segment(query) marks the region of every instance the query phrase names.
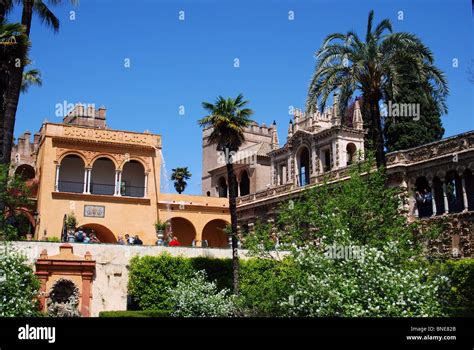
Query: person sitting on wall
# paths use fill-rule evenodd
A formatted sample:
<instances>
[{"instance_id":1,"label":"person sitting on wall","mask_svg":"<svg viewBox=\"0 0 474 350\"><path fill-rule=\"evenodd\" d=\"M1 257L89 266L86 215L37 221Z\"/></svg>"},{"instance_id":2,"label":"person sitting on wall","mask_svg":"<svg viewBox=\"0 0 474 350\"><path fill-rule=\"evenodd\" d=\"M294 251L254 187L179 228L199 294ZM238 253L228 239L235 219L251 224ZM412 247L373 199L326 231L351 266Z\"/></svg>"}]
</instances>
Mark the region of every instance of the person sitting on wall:
<instances>
[{"instance_id":1,"label":"person sitting on wall","mask_svg":"<svg viewBox=\"0 0 474 350\"><path fill-rule=\"evenodd\" d=\"M97 236L94 230L92 230L91 233L90 238L90 242L93 243L100 243L100 241Z\"/></svg>"},{"instance_id":2,"label":"person sitting on wall","mask_svg":"<svg viewBox=\"0 0 474 350\"><path fill-rule=\"evenodd\" d=\"M83 242L84 243L90 243L91 239L88 233L84 233Z\"/></svg>"},{"instance_id":3,"label":"person sitting on wall","mask_svg":"<svg viewBox=\"0 0 474 350\"><path fill-rule=\"evenodd\" d=\"M132 245L134 244L134 240L132 236L131 238L129 234L125 234L125 243L128 245Z\"/></svg>"},{"instance_id":4,"label":"person sitting on wall","mask_svg":"<svg viewBox=\"0 0 474 350\"><path fill-rule=\"evenodd\" d=\"M143 243L140 239L138 235L136 235L133 239L133 244L136 245L143 245Z\"/></svg>"},{"instance_id":5,"label":"person sitting on wall","mask_svg":"<svg viewBox=\"0 0 474 350\"><path fill-rule=\"evenodd\" d=\"M117 241L117 245L118 244L122 245L125 244L124 240L122 236L123 235L118 235Z\"/></svg>"},{"instance_id":6,"label":"person sitting on wall","mask_svg":"<svg viewBox=\"0 0 474 350\"><path fill-rule=\"evenodd\" d=\"M178 240L176 236L175 235L169 243L169 246L172 247L181 246L181 244Z\"/></svg>"},{"instance_id":7,"label":"person sitting on wall","mask_svg":"<svg viewBox=\"0 0 474 350\"><path fill-rule=\"evenodd\" d=\"M68 230L67 232L67 236L66 241L69 243L73 243L77 240L76 239L75 235L74 230Z\"/></svg>"},{"instance_id":8,"label":"person sitting on wall","mask_svg":"<svg viewBox=\"0 0 474 350\"><path fill-rule=\"evenodd\" d=\"M85 234L82 227L79 227L79 228L75 235L76 242L82 243L84 240Z\"/></svg>"}]
</instances>

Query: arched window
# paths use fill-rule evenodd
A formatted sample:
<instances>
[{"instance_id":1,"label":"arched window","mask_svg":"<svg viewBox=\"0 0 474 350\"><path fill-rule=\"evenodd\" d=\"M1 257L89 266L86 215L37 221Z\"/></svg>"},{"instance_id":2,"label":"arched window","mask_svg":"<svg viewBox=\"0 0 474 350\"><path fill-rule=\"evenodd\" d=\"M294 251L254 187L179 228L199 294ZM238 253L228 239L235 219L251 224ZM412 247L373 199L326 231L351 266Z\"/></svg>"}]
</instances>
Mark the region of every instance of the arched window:
<instances>
[{"instance_id":1,"label":"arched window","mask_svg":"<svg viewBox=\"0 0 474 350\"><path fill-rule=\"evenodd\" d=\"M426 178L422 176L417 178L416 181L415 195L416 203L418 211L418 215L420 218L425 217L430 217L433 213L433 201L432 192L430 187Z\"/></svg>"},{"instance_id":2,"label":"arched window","mask_svg":"<svg viewBox=\"0 0 474 350\"><path fill-rule=\"evenodd\" d=\"M83 193L84 189L84 168L85 164L81 157L74 155L68 155L62 159L59 170L58 185L58 191L63 192Z\"/></svg>"},{"instance_id":3,"label":"arched window","mask_svg":"<svg viewBox=\"0 0 474 350\"><path fill-rule=\"evenodd\" d=\"M228 196L228 189L225 178L223 177L221 177L218 182L218 193L219 197L224 197L224 198Z\"/></svg>"},{"instance_id":4,"label":"arched window","mask_svg":"<svg viewBox=\"0 0 474 350\"><path fill-rule=\"evenodd\" d=\"M240 196L244 196L249 194L250 192L250 179L246 170L244 170L241 175L240 186Z\"/></svg>"},{"instance_id":5,"label":"arched window","mask_svg":"<svg viewBox=\"0 0 474 350\"><path fill-rule=\"evenodd\" d=\"M356 162L356 157L357 149L355 144L353 143L348 143L346 147L347 157L347 165L350 165Z\"/></svg>"},{"instance_id":6,"label":"arched window","mask_svg":"<svg viewBox=\"0 0 474 350\"><path fill-rule=\"evenodd\" d=\"M145 170L142 164L135 160L131 160L124 165L122 173L121 190L121 196L140 197L145 197L144 189L145 191Z\"/></svg>"},{"instance_id":7,"label":"arched window","mask_svg":"<svg viewBox=\"0 0 474 350\"><path fill-rule=\"evenodd\" d=\"M107 158L103 157L98 159L93 163L91 175L91 194L110 195L114 195L115 191L115 165L113 161Z\"/></svg>"},{"instance_id":8,"label":"arched window","mask_svg":"<svg viewBox=\"0 0 474 350\"><path fill-rule=\"evenodd\" d=\"M310 162L310 156L308 148L304 147L303 147L300 152L298 159L298 167L299 185L301 186L305 186L309 184L310 182L310 172L309 168Z\"/></svg>"},{"instance_id":9,"label":"arched window","mask_svg":"<svg viewBox=\"0 0 474 350\"><path fill-rule=\"evenodd\" d=\"M452 170L447 173L445 179L446 193L448 201L449 213L461 212L463 209L463 197L461 179L456 171Z\"/></svg>"},{"instance_id":10,"label":"arched window","mask_svg":"<svg viewBox=\"0 0 474 350\"><path fill-rule=\"evenodd\" d=\"M23 179L23 180L27 180L35 178L35 170L31 165L25 164L21 164L23 165L18 166L15 171L15 175L16 175Z\"/></svg>"}]
</instances>

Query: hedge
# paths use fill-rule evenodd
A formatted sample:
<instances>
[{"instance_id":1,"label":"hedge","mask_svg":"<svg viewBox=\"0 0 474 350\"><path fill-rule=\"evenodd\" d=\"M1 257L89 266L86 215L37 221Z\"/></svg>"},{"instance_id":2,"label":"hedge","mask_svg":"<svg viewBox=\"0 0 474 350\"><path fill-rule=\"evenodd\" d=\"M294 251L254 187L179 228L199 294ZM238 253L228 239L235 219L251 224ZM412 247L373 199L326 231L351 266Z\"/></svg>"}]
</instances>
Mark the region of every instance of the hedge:
<instances>
[{"instance_id":1,"label":"hedge","mask_svg":"<svg viewBox=\"0 0 474 350\"><path fill-rule=\"evenodd\" d=\"M171 307L168 299L167 288L176 286L178 281L189 278L196 270L205 270L209 279L215 281L219 289L232 289L232 259L220 259L201 257L195 258L173 257L168 254L157 256L135 257L131 260L128 287L128 291L133 303L141 310L169 310ZM240 292L239 305L247 316L276 316L281 315L278 301L288 299L292 289L291 286L299 276L298 270L290 258L280 262L264 259L240 260ZM449 288L440 294L446 306L445 312L449 316L474 316L474 259L464 259L457 261L449 261L425 265L433 275L443 274L450 279Z\"/></svg>"},{"instance_id":2,"label":"hedge","mask_svg":"<svg viewBox=\"0 0 474 350\"><path fill-rule=\"evenodd\" d=\"M137 311L103 311L99 313L99 317L120 317L118 318L125 317L169 317L170 315L170 311L162 310L139 310Z\"/></svg>"}]
</instances>

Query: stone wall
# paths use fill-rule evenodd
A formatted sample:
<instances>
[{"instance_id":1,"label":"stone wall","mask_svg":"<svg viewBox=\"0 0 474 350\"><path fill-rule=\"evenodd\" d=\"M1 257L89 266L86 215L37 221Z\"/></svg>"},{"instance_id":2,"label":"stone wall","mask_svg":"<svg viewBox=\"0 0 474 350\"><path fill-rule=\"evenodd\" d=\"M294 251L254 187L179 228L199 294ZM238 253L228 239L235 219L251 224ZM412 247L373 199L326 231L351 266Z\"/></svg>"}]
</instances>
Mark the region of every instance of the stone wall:
<instances>
[{"instance_id":1,"label":"stone wall","mask_svg":"<svg viewBox=\"0 0 474 350\"><path fill-rule=\"evenodd\" d=\"M202 256L213 258L231 258L233 252L229 249L192 248L147 246L135 246L104 244L87 244L73 243L73 255L83 256L88 252L92 254L92 259L96 261L96 272L93 280L92 293L91 316L98 316L100 311L126 310L127 306L127 289L129 261L134 256L157 256L165 252L173 256L196 257ZM45 242L13 242L14 246L25 253L32 265L40 255L43 250L47 250L48 256L59 254L59 243Z\"/></svg>"}]
</instances>

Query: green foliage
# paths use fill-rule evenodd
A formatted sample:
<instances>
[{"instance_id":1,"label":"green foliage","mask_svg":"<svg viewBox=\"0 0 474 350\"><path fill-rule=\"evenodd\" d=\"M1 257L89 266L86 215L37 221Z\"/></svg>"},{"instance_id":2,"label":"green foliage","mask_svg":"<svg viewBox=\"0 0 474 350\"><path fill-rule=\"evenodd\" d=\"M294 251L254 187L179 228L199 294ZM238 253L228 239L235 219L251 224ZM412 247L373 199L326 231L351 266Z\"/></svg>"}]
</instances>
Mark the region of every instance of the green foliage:
<instances>
[{"instance_id":1,"label":"green foliage","mask_svg":"<svg viewBox=\"0 0 474 350\"><path fill-rule=\"evenodd\" d=\"M272 259L251 259L241 261L241 275L240 284L239 307L244 315L249 316L283 316L284 310L278 302L282 300L287 300L292 292L292 286L299 279L300 271L291 258L285 258L280 261Z\"/></svg>"},{"instance_id":2,"label":"green foliage","mask_svg":"<svg viewBox=\"0 0 474 350\"><path fill-rule=\"evenodd\" d=\"M168 288L169 299L172 309L172 316L177 317L227 317L235 314L234 296L229 296L229 290L225 289L219 290L214 282L208 282L205 271L201 270L194 273L192 277L178 282L177 286L172 288Z\"/></svg>"},{"instance_id":3,"label":"green foliage","mask_svg":"<svg viewBox=\"0 0 474 350\"><path fill-rule=\"evenodd\" d=\"M17 223L21 223L23 219L25 210L32 207L32 202L30 199L30 191L24 180L19 176L10 174L8 166L0 164L0 202L3 206L3 212L0 208L0 240L19 240Z\"/></svg>"},{"instance_id":4,"label":"green foliage","mask_svg":"<svg viewBox=\"0 0 474 350\"><path fill-rule=\"evenodd\" d=\"M112 317L117 318L115 317L121 318L126 317L126 318L130 317L134 318L139 317L141 318L146 317L154 317L152 318L161 317L169 317L171 313L170 311L164 310L139 310L135 311L103 311L99 313L99 317L105 317L109 318Z\"/></svg>"},{"instance_id":5,"label":"green foliage","mask_svg":"<svg viewBox=\"0 0 474 350\"><path fill-rule=\"evenodd\" d=\"M444 302L445 311L448 315L458 317L474 317L474 259L470 258L458 260L448 260L440 263L438 262L433 263L430 267L433 278L439 275L445 276L449 279L449 283L448 287L441 296Z\"/></svg>"},{"instance_id":6,"label":"green foliage","mask_svg":"<svg viewBox=\"0 0 474 350\"><path fill-rule=\"evenodd\" d=\"M25 256L8 245L4 244L0 248L0 317L29 317L38 315L38 304L36 299L38 295L40 284L34 273L33 268L29 265Z\"/></svg>"},{"instance_id":7,"label":"green foliage","mask_svg":"<svg viewBox=\"0 0 474 350\"><path fill-rule=\"evenodd\" d=\"M221 259L202 257L197 257L195 258L189 259L194 271L198 271L202 270L206 272L207 279L216 283L218 289L221 290L226 288L228 289L232 288L232 263L231 259Z\"/></svg>"},{"instance_id":8,"label":"green foliage","mask_svg":"<svg viewBox=\"0 0 474 350\"><path fill-rule=\"evenodd\" d=\"M130 264L128 287L128 292L132 299L138 306L141 310L169 310L171 306L167 292L168 288L176 286L179 281L192 277L193 271L190 260L182 257L172 257L166 253L157 257L153 257L149 256L141 257L136 256L131 259Z\"/></svg>"},{"instance_id":9,"label":"green foliage","mask_svg":"<svg viewBox=\"0 0 474 350\"><path fill-rule=\"evenodd\" d=\"M174 186L177 192L180 194L184 191L187 186L187 184L186 180L190 179L192 175L189 171L187 167L177 167L179 168L172 169L172 173L171 178L174 182Z\"/></svg>"},{"instance_id":10,"label":"green foliage","mask_svg":"<svg viewBox=\"0 0 474 350\"><path fill-rule=\"evenodd\" d=\"M78 222L76 217L74 213L75 212L70 212L72 213L67 214L66 218L65 223L68 228L76 228Z\"/></svg>"},{"instance_id":11,"label":"green foliage","mask_svg":"<svg viewBox=\"0 0 474 350\"><path fill-rule=\"evenodd\" d=\"M169 223L167 222L163 222L159 220L157 220L154 225L156 231L162 231L166 230L169 226Z\"/></svg>"}]
</instances>

